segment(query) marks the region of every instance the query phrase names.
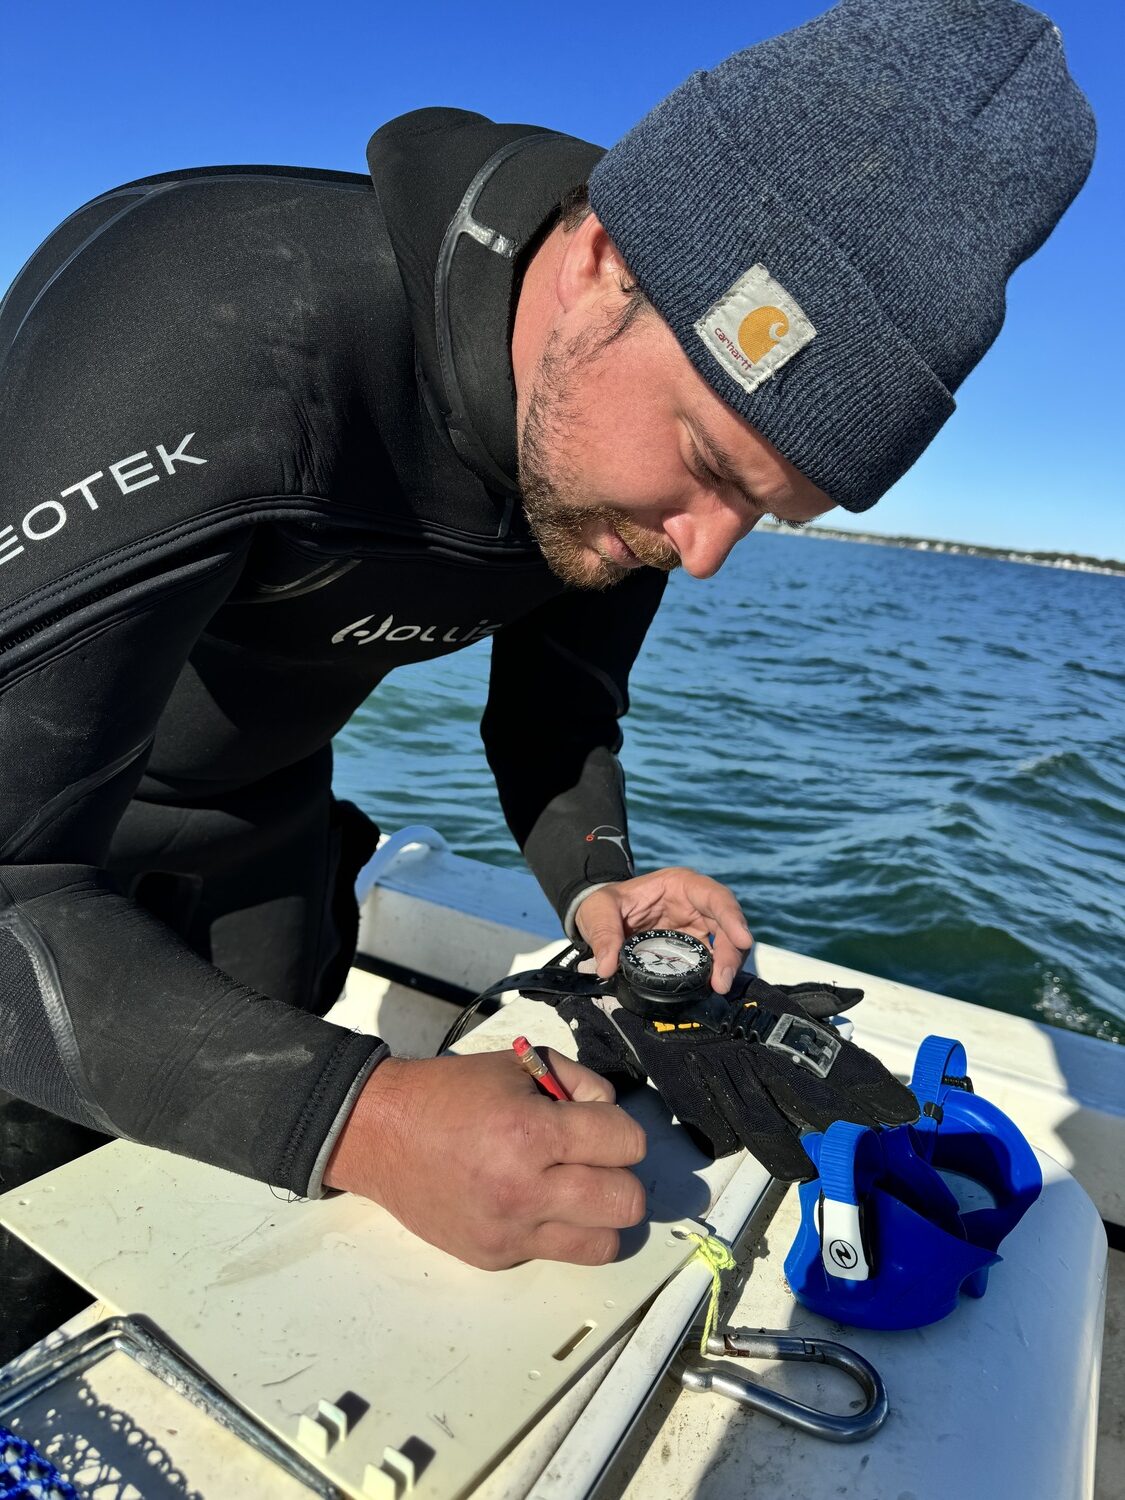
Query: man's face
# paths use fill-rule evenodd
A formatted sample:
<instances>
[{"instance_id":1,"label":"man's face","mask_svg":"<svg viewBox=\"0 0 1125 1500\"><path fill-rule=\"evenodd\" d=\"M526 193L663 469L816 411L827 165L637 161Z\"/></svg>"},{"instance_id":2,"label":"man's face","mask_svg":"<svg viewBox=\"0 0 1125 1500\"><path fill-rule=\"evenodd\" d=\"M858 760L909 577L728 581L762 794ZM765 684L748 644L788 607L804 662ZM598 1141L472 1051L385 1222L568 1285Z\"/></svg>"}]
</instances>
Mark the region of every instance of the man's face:
<instances>
[{"instance_id":1,"label":"man's face","mask_svg":"<svg viewBox=\"0 0 1125 1500\"><path fill-rule=\"evenodd\" d=\"M766 514L797 525L831 509L832 502L723 402L693 367L666 322L648 304L620 337L610 339L626 303L620 290L616 296L581 299L548 329L518 408L519 475L528 521L551 569L572 587L603 589L621 580L632 569L647 565L668 571L681 565L694 577L714 575L733 547ZM724 467L736 478L722 478Z\"/></svg>"}]
</instances>

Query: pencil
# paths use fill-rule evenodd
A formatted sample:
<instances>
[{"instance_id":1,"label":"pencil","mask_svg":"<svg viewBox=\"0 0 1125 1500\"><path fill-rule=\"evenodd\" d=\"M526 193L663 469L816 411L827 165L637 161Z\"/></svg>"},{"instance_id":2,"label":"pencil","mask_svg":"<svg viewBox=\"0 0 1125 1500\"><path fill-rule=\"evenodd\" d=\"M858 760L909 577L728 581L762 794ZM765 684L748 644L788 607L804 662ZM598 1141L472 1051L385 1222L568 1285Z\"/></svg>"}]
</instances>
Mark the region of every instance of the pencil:
<instances>
[{"instance_id":1,"label":"pencil","mask_svg":"<svg viewBox=\"0 0 1125 1500\"><path fill-rule=\"evenodd\" d=\"M513 1048L521 1065L544 1091L558 1101L569 1101L570 1096L555 1075L549 1065L531 1045L525 1036L519 1036L513 1040Z\"/></svg>"}]
</instances>

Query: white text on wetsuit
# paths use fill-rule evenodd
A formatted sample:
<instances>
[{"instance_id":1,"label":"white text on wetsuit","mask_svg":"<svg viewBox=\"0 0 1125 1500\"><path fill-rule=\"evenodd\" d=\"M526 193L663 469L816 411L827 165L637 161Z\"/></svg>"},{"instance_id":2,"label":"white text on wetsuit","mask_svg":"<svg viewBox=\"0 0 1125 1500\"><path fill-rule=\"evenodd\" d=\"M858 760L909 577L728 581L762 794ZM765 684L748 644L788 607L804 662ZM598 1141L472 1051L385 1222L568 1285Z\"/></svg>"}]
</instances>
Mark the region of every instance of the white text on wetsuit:
<instances>
[{"instance_id":1,"label":"white text on wetsuit","mask_svg":"<svg viewBox=\"0 0 1125 1500\"><path fill-rule=\"evenodd\" d=\"M68 523L68 511L62 502L74 496L70 506L78 504L79 495L91 511L97 511L107 492L104 484L95 496L95 486L106 478L106 471L100 469L59 492L59 500L48 500L32 507L22 518L18 530L11 523L0 528L0 565L8 562L27 550L20 537L37 544L57 535ZM163 477L145 449L108 464L107 468L121 494L125 495L159 481ZM173 451L158 442L155 450L166 475L174 475L178 464L204 465L208 460L185 451L195 433L187 433Z\"/></svg>"},{"instance_id":2,"label":"white text on wetsuit","mask_svg":"<svg viewBox=\"0 0 1125 1500\"><path fill-rule=\"evenodd\" d=\"M373 629L366 629L374 615L365 616L335 633L332 638L332 644L339 644L350 638L358 645L366 645L380 639L393 643L416 639L421 642L442 642L450 644L464 645L492 635L501 628L500 624L481 620L477 625L467 628L457 625L448 628L439 637L435 633L440 627L436 625L394 624L394 614L389 614Z\"/></svg>"}]
</instances>

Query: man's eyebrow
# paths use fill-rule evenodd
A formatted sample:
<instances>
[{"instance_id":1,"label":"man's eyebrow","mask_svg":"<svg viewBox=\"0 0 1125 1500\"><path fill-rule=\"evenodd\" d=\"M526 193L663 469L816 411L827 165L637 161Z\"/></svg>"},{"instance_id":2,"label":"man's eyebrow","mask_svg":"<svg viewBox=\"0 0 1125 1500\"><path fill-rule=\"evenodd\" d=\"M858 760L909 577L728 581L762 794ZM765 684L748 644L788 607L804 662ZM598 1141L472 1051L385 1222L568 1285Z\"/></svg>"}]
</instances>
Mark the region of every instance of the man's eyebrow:
<instances>
[{"instance_id":1,"label":"man's eyebrow","mask_svg":"<svg viewBox=\"0 0 1125 1500\"><path fill-rule=\"evenodd\" d=\"M738 490L747 503L760 510L765 510L764 503L757 499L748 489L736 469L734 459L709 430L697 415L692 414L690 418L691 429L696 438L702 440L705 457L719 476ZM779 525L792 529L800 529L809 524L806 520L794 521L767 510L766 514Z\"/></svg>"}]
</instances>

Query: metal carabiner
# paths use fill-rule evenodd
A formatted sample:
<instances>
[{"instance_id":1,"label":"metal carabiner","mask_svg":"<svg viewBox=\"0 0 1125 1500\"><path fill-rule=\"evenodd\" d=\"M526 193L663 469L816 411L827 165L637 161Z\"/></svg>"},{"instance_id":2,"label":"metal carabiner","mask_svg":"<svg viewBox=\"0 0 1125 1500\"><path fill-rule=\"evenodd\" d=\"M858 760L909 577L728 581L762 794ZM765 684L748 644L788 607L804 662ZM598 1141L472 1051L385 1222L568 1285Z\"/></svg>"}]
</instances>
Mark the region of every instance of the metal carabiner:
<instances>
[{"instance_id":1,"label":"metal carabiner","mask_svg":"<svg viewBox=\"0 0 1125 1500\"><path fill-rule=\"evenodd\" d=\"M854 1379L866 1396L866 1406L856 1415L840 1416L813 1408L753 1383L720 1367L685 1365L679 1374L683 1389L699 1393L713 1391L820 1438L835 1442L857 1442L871 1437L885 1421L889 1407L885 1385L877 1370L855 1350L834 1341L805 1339L765 1330L733 1338L731 1334L713 1334L708 1340L705 1353L736 1357L824 1363L836 1366ZM681 1349L680 1360L685 1360L699 1345L693 1344Z\"/></svg>"}]
</instances>

